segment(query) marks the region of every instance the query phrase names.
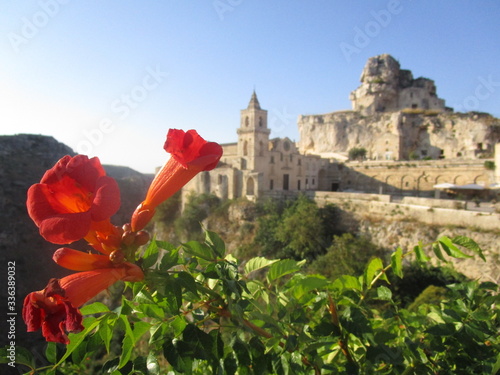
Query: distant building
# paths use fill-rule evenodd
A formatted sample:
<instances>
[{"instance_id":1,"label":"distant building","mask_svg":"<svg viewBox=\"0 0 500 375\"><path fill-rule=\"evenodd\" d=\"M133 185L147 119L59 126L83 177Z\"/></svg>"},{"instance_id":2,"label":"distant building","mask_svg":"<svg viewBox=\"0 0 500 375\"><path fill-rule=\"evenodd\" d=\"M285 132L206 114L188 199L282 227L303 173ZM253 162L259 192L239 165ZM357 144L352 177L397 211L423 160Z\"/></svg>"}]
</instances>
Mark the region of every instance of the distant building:
<instances>
[{"instance_id":1,"label":"distant building","mask_svg":"<svg viewBox=\"0 0 500 375\"><path fill-rule=\"evenodd\" d=\"M378 193L433 195L433 185L441 183L465 184L474 183L487 187L495 182L500 174L499 146L495 147L500 141L500 120L486 113L455 113L444 105L444 100L437 97L434 81L426 78L414 79L410 70L402 70L395 59L386 54L370 58L363 70L360 87L350 94L354 110L314 115L299 115L298 124L300 138L296 144L288 138L269 138L268 113L261 106L254 91L246 109L241 110L237 142L222 145L223 155L217 168L200 174L183 189L183 195L190 192L215 194L224 200L245 197L252 200L265 196L280 196L305 191L360 191ZM354 148L365 148L367 157L362 163L348 161L348 151ZM484 159L493 159L496 153L496 172L484 169ZM403 164L397 162L403 160L412 162Z\"/></svg>"},{"instance_id":2,"label":"distant building","mask_svg":"<svg viewBox=\"0 0 500 375\"><path fill-rule=\"evenodd\" d=\"M240 126L237 130L238 142L234 143L222 144L224 152L218 167L212 171L202 173L184 189L201 193L214 193L223 199L230 198L246 197L250 199L255 199L265 194L270 195L309 190L318 190L320 169L329 163L318 156L300 154L294 142L287 137L269 139L270 131L268 124L268 112L260 107L257 96L254 91L247 108L240 111Z\"/></svg>"}]
</instances>

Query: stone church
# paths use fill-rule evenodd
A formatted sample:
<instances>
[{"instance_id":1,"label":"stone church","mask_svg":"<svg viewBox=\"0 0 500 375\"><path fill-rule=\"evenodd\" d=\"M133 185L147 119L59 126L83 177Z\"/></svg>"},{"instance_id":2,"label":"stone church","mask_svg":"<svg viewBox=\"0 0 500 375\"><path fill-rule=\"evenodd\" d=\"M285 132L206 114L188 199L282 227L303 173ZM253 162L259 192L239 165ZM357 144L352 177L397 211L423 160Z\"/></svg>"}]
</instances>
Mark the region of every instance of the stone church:
<instances>
[{"instance_id":1,"label":"stone church","mask_svg":"<svg viewBox=\"0 0 500 375\"><path fill-rule=\"evenodd\" d=\"M223 150L223 155L217 168L211 171L201 173L185 187L184 191L194 191L198 193L213 193L223 199L231 199L242 197L254 200L264 195L281 195L291 192L310 190L318 190L320 186L320 171L324 169L329 161L316 155L304 155L299 152L295 143L288 138L270 138L270 130L268 126L268 115L267 110L262 109L254 90L247 108L240 111L240 126L237 130L238 139L236 143L222 144Z\"/></svg>"},{"instance_id":2,"label":"stone church","mask_svg":"<svg viewBox=\"0 0 500 375\"><path fill-rule=\"evenodd\" d=\"M402 70L399 63L391 55L383 54L369 59L361 75L361 85L349 95L354 109L323 114L298 116L299 140L296 144L288 138L270 138L267 110L262 109L254 90L247 108L241 111L237 142L222 145L223 155L216 169L200 174L183 189L183 193L212 193L223 199L232 199L242 197L253 200L266 196L280 196L308 191L350 191L430 196L434 193L433 186L441 183L466 184L475 183L486 187L500 182L500 163L496 163L496 171L485 169L484 162L498 156L500 137L500 120L486 113L455 113L452 108L445 107L445 101L437 96L434 81L421 77L414 79L410 70ZM367 157L361 162L348 160L348 151L353 148L365 148Z\"/></svg>"}]
</instances>

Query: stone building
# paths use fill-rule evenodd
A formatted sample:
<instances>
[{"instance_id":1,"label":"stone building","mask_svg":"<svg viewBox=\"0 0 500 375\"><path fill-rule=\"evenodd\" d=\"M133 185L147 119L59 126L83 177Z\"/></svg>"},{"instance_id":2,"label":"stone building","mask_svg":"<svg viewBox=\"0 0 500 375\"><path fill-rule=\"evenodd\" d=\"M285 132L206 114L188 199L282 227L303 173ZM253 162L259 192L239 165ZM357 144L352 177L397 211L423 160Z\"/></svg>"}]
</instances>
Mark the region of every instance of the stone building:
<instances>
[{"instance_id":1,"label":"stone building","mask_svg":"<svg viewBox=\"0 0 500 375\"><path fill-rule=\"evenodd\" d=\"M445 101L437 97L434 81L421 77L414 79L411 71L400 69L400 64L391 56L387 54L384 54L368 59L361 76L361 86L351 93L350 98L354 110L359 112L363 115L372 115L377 112L384 112L400 110L407 108L440 111L445 111Z\"/></svg>"},{"instance_id":2,"label":"stone building","mask_svg":"<svg viewBox=\"0 0 500 375\"><path fill-rule=\"evenodd\" d=\"M184 191L194 191L198 193L214 193L223 199L245 197L255 200L265 194L269 195L308 190L318 190L320 169L324 169L328 161L316 155L304 155L300 153L295 143L288 138L269 138L268 117L267 111L261 108L256 94L254 91L247 108L240 111L240 126L237 130L238 139L236 143L222 144L223 150L223 155L219 164L213 171L203 172L187 185Z\"/></svg>"},{"instance_id":3,"label":"stone building","mask_svg":"<svg viewBox=\"0 0 500 375\"><path fill-rule=\"evenodd\" d=\"M254 200L262 196L283 195L304 191L359 191L375 193L385 192L408 195L433 196L433 185L443 183L464 184L475 183L487 187L498 181L500 174L500 155L500 120L486 113L456 113L444 106L444 100L437 97L434 81L424 78L413 79L411 71L400 69L399 63L389 55L381 55L369 59L361 77L361 86L350 94L354 109L324 114L299 116L298 123L300 137L296 144L288 138L270 138L267 110L262 109L254 91L246 109L241 110L237 142L223 145L223 155L217 169L202 173L187 185L183 192L212 193L224 199L244 197ZM364 162L348 161L348 151L353 148L364 148L367 152ZM484 168L484 161L492 159L496 154L496 172Z\"/></svg>"}]
</instances>

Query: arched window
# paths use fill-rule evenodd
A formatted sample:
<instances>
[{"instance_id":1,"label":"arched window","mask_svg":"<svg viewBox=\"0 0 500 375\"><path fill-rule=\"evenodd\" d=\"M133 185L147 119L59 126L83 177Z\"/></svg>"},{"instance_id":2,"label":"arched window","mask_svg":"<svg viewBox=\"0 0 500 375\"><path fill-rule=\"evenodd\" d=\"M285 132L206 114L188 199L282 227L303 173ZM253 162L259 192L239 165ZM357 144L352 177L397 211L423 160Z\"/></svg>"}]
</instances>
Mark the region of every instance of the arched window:
<instances>
[{"instance_id":1,"label":"arched window","mask_svg":"<svg viewBox=\"0 0 500 375\"><path fill-rule=\"evenodd\" d=\"M245 140L243 144L243 154L244 156L248 156L248 142Z\"/></svg>"},{"instance_id":2,"label":"arched window","mask_svg":"<svg viewBox=\"0 0 500 375\"><path fill-rule=\"evenodd\" d=\"M264 156L264 144L261 140L259 143L259 156Z\"/></svg>"},{"instance_id":3,"label":"arched window","mask_svg":"<svg viewBox=\"0 0 500 375\"><path fill-rule=\"evenodd\" d=\"M245 126L248 127L249 125L249 118L250 117L246 116L245 121Z\"/></svg>"},{"instance_id":4,"label":"arched window","mask_svg":"<svg viewBox=\"0 0 500 375\"><path fill-rule=\"evenodd\" d=\"M259 127L262 127L263 125L262 117L259 116Z\"/></svg>"}]
</instances>

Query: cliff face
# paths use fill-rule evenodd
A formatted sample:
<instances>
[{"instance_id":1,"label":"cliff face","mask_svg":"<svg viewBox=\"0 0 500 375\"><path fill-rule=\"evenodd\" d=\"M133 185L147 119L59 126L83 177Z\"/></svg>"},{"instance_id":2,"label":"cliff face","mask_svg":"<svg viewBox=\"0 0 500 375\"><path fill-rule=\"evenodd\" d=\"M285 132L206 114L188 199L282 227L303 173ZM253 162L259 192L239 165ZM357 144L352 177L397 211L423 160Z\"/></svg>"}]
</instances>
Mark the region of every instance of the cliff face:
<instances>
[{"instance_id":1,"label":"cliff face","mask_svg":"<svg viewBox=\"0 0 500 375\"><path fill-rule=\"evenodd\" d=\"M346 155L351 148L362 147L367 150L367 158L375 160L392 160L407 159L412 155L417 158L429 157L433 159L444 158L450 159L455 158L473 159L486 154L492 154L496 143L500 142L500 120L487 114L473 113L453 113L449 112L433 113L416 110L401 110L403 111L386 112L365 116L356 111L337 112L321 115L300 116L298 120L300 139L298 145L301 152L311 154L325 155L334 153Z\"/></svg>"},{"instance_id":2,"label":"cliff face","mask_svg":"<svg viewBox=\"0 0 500 375\"><path fill-rule=\"evenodd\" d=\"M464 158L469 159L493 153L495 143L500 142L500 120L483 113L453 113L452 109L444 107L444 100L437 96L434 81L421 77L414 79L411 71L400 68L400 64L391 55L385 54L369 58L361 75L361 84L350 96L354 111L345 111L316 115L299 116L298 123L300 136L299 149L302 153L316 154L326 157L340 154L346 157L350 148L361 147L366 148L368 158L375 160L396 160L412 158Z\"/></svg>"},{"instance_id":3,"label":"cliff face","mask_svg":"<svg viewBox=\"0 0 500 375\"><path fill-rule=\"evenodd\" d=\"M12 136L0 136L0 263L3 268L3 285L7 285L7 265L15 263L16 295L16 342L20 345L41 341L41 335L34 333L27 334L25 325L21 317L22 304L25 296L30 292L44 288L50 278L64 276L72 272L62 268L52 261L52 253L61 246L49 243L40 236L37 227L29 217L26 208L26 192L31 185L39 182L46 170L50 168L64 155L76 155L70 148L51 137L36 135L23 134ZM152 176L143 175L126 167L104 166L108 174L116 179L121 190L122 204L119 212L111 219L116 225L129 221L131 213L144 197ZM4 301L1 308L6 317L7 302L7 289L3 286L0 291L0 300ZM2 332L7 332L4 318L0 326ZM2 335L1 340L7 340L6 335ZM76 243L74 248L83 247ZM4 345L5 341L0 341L0 346Z\"/></svg>"}]
</instances>

